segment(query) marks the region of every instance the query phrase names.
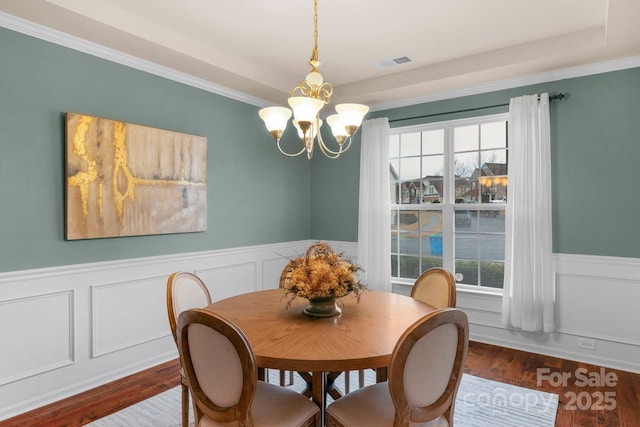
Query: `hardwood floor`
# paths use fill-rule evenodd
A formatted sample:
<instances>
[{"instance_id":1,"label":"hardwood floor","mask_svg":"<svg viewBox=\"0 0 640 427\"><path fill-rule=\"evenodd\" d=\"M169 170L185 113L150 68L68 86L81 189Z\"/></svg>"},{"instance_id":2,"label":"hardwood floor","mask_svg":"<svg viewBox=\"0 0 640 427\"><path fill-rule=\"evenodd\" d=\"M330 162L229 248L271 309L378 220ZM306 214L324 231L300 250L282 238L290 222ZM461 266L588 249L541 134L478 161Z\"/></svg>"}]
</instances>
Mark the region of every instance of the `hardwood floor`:
<instances>
[{"instance_id":1,"label":"hardwood floor","mask_svg":"<svg viewBox=\"0 0 640 427\"><path fill-rule=\"evenodd\" d=\"M600 367L471 341L465 370L468 374L528 388L559 394L559 404L556 421L557 427L591 427L601 426L636 427L640 425L640 375L618 370ZM171 388L179 385L179 367L177 361L172 361L7 420L0 422L0 426L44 426L51 427L66 426L71 427L83 425Z\"/></svg>"},{"instance_id":2,"label":"hardwood floor","mask_svg":"<svg viewBox=\"0 0 640 427\"><path fill-rule=\"evenodd\" d=\"M0 422L0 426L5 427L23 426L54 427L72 427L84 425L179 385L180 381L178 360L174 360L130 376L115 381L85 392Z\"/></svg>"}]
</instances>

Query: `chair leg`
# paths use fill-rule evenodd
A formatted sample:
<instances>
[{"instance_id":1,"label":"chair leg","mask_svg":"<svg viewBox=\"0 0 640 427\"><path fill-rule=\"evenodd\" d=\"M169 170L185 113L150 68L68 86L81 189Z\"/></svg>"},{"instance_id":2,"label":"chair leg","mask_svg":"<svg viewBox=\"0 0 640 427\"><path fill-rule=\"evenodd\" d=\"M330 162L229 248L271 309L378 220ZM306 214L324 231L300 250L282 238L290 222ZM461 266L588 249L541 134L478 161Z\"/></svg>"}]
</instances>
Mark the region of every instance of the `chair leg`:
<instances>
[{"instance_id":1,"label":"chair leg","mask_svg":"<svg viewBox=\"0 0 640 427\"><path fill-rule=\"evenodd\" d=\"M182 427L189 427L189 390L187 386L183 383L181 384L182 396Z\"/></svg>"},{"instance_id":2,"label":"chair leg","mask_svg":"<svg viewBox=\"0 0 640 427\"><path fill-rule=\"evenodd\" d=\"M345 390L345 394L348 394L350 391L350 371L344 371L344 376Z\"/></svg>"},{"instance_id":3,"label":"chair leg","mask_svg":"<svg viewBox=\"0 0 640 427\"><path fill-rule=\"evenodd\" d=\"M359 388L363 388L365 384L365 376L364 369L363 371L362 369L358 371L359 384Z\"/></svg>"}]
</instances>

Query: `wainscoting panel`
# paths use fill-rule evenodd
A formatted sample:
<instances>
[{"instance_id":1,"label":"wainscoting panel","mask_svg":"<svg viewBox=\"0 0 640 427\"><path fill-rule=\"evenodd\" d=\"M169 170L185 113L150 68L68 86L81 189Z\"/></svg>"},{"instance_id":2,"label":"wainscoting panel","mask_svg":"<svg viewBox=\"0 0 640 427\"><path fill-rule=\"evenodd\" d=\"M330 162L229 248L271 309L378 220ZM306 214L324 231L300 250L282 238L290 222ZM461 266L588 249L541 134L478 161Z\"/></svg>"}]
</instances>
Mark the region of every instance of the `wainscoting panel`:
<instances>
[{"instance_id":1,"label":"wainscoting panel","mask_svg":"<svg viewBox=\"0 0 640 427\"><path fill-rule=\"evenodd\" d=\"M634 372L640 372L640 337L637 332L637 326L640 322L640 312L637 308L637 303L640 299L640 259L560 254L554 254L554 265L556 281L556 332L549 334L525 332L503 326L500 319L501 296L458 291L458 306L469 315L471 339L492 344Z\"/></svg>"},{"instance_id":2,"label":"wainscoting panel","mask_svg":"<svg viewBox=\"0 0 640 427\"><path fill-rule=\"evenodd\" d=\"M166 276L155 276L133 281L105 284L92 286L92 357L97 357L120 350L170 335L166 306Z\"/></svg>"},{"instance_id":3,"label":"wainscoting panel","mask_svg":"<svg viewBox=\"0 0 640 427\"><path fill-rule=\"evenodd\" d=\"M283 268L285 267L289 260L289 259L282 257L276 257L274 258L269 258L262 261L263 278L262 289L275 289L279 287L279 283Z\"/></svg>"},{"instance_id":4,"label":"wainscoting panel","mask_svg":"<svg viewBox=\"0 0 640 427\"><path fill-rule=\"evenodd\" d=\"M244 263L210 268L195 269L195 274L202 279L207 286L214 301L224 299L236 295L255 291L259 289L257 285L257 267L255 262Z\"/></svg>"},{"instance_id":5,"label":"wainscoting panel","mask_svg":"<svg viewBox=\"0 0 640 427\"><path fill-rule=\"evenodd\" d=\"M53 293L30 296L0 301L1 348L2 358L0 365L0 386L69 365L74 362L74 328L73 291L68 290Z\"/></svg>"},{"instance_id":6,"label":"wainscoting panel","mask_svg":"<svg viewBox=\"0 0 640 427\"><path fill-rule=\"evenodd\" d=\"M558 274L557 278L558 318L558 332L602 340L606 340L640 346L640 335L637 330L640 323L640 311L635 306L640 300L640 275L627 279L620 279L608 277L592 277L574 274Z\"/></svg>"}]
</instances>

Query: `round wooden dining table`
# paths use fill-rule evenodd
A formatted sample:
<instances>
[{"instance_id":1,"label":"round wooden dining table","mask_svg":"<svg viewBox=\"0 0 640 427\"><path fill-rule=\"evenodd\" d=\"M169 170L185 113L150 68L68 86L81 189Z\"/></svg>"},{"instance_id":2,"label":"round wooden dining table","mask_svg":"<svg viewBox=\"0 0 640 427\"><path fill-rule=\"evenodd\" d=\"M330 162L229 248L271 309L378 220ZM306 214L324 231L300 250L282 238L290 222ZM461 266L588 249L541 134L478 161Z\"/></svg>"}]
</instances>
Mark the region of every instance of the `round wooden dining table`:
<instances>
[{"instance_id":1,"label":"round wooden dining table","mask_svg":"<svg viewBox=\"0 0 640 427\"><path fill-rule=\"evenodd\" d=\"M406 296L378 291L367 291L362 294L359 303L353 294L339 299L338 304L342 311L339 316L326 318L314 318L302 313L308 302L305 298L295 298L287 309L288 296L281 288L237 295L211 304L205 309L221 314L237 325L245 334L255 355L257 367L296 371L310 374L310 393L314 402L324 409L327 388L332 384L327 382L325 374L376 367L378 381L386 379L386 371L394 346L404 331L417 320L435 310L432 306Z\"/></svg>"}]
</instances>

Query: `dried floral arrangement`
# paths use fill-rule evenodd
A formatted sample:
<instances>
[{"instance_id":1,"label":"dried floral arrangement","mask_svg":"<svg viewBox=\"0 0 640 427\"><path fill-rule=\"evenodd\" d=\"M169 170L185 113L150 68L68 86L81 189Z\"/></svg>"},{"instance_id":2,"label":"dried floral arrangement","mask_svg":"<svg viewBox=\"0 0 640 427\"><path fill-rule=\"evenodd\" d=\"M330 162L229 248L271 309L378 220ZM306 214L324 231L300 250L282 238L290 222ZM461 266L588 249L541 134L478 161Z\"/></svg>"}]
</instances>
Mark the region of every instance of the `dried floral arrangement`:
<instances>
[{"instance_id":1,"label":"dried floral arrangement","mask_svg":"<svg viewBox=\"0 0 640 427\"><path fill-rule=\"evenodd\" d=\"M287 308L296 297L301 297L309 299L324 297L339 298L353 292L359 302L361 293L368 288L358 280L356 273L361 270L360 266L349 260L343 258L342 253L336 253L327 243L319 242L309 247L304 255L293 259L284 267L280 280L280 287L284 289L289 298Z\"/></svg>"}]
</instances>

